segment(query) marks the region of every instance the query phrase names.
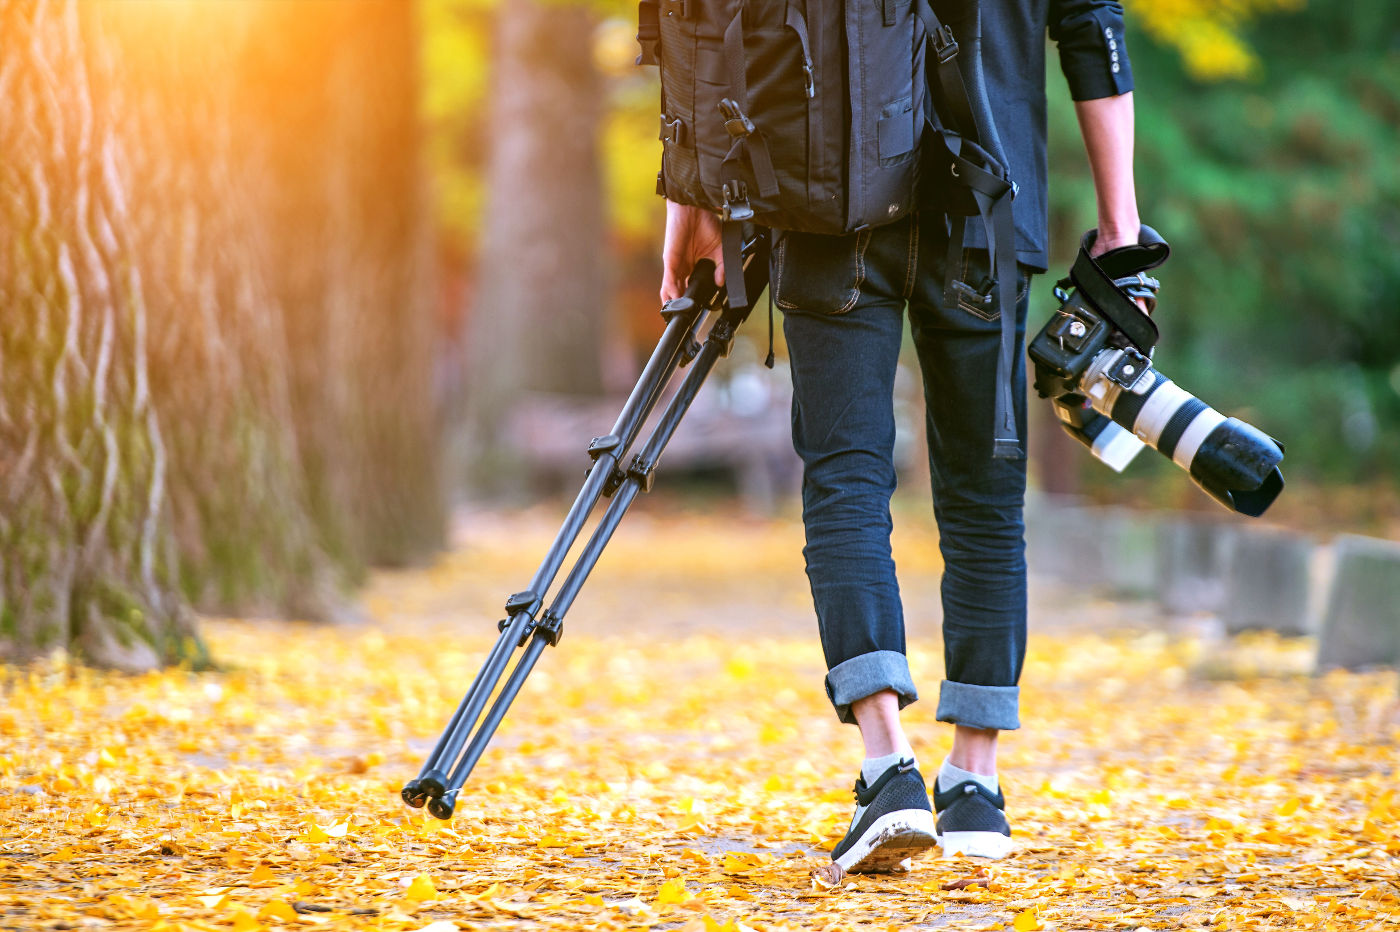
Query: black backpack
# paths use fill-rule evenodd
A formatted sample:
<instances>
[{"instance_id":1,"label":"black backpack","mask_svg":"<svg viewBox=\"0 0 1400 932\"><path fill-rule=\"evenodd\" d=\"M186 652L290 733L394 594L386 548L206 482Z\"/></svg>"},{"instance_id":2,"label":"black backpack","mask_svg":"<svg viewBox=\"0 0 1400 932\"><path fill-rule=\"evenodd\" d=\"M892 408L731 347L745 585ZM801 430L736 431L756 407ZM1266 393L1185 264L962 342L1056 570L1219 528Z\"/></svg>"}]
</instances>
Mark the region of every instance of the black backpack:
<instances>
[{"instance_id":1,"label":"black backpack","mask_svg":"<svg viewBox=\"0 0 1400 932\"><path fill-rule=\"evenodd\" d=\"M992 248L994 283L944 283L949 301L960 287L998 296L1003 325L994 456L1018 457L1020 449L1010 403L1016 275L1011 199L1014 194L981 84L978 0L941 0L938 12L925 0L639 0L639 64L659 64L662 90L660 135L665 147L656 192L671 200L720 213L726 266L738 269L743 223L808 233L841 234L892 222L919 208L950 215L950 250L962 248L964 217L981 216ZM728 296L731 305L748 306L741 275L733 277ZM949 275L962 263L948 262Z\"/></svg>"}]
</instances>

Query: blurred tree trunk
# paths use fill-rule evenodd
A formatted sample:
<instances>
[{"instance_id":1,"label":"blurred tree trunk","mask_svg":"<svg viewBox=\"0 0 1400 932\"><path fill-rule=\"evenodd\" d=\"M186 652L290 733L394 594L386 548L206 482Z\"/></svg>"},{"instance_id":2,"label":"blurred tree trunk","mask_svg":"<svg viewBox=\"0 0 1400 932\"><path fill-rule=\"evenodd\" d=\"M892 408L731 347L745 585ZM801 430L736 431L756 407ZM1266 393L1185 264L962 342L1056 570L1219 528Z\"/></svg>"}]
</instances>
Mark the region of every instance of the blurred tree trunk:
<instances>
[{"instance_id":1,"label":"blurred tree trunk","mask_svg":"<svg viewBox=\"0 0 1400 932\"><path fill-rule=\"evenodd\" d=\"M272 289L284 303L286 336L292 349L292 402L316 515L335 553L350 566L419 563L443 546L445 517L439 419L433 395L434 271L417 106L418 69L415 7L401 0L310 0L298 3L266 3L265 31L277 40L253 43L246 66L240 124L261 125L266 183L260 192L270 233L266 241Z\"/></svg>"},{"instance_id":2,"label":"blurred tree trunk","mask_svg":"<svg viewBox=\"0 0 1400 932\"><path fill-rule=\"evenodd\" d=\"M268 226L249 196L274 167L257 162L247 142L251 129L234 110L242 80L240 53L252 43L267 42L256 4L151 6L145 9L109 3L94 8L124 60L118 85L129 137L143 141L132 154L132 237L138 244L148 296L151 383L170 451L169 493L182 580L187 594L201 610L222 614L278 614L317 621L346 616L348 583L356 568L332 559L311 508L292 407L289 376L294 362L283 323L285 308L269 286Z\"/></svg>"},{"instance_id":3,"label":"blurred tree trunk","mask_svg":"<svg viewBox=\"0 0 1400 932\"><path fill-rule=\"evenodd\" d=\"M482 221L476 295L469 322L468 398L474 479L487 489L509 483L512 472L506 466L509 411L521 392L600 393L606 301L606 235L598 141L602 115L602 84L593 62L593 15L585 5L518 0L499 6L497 54L493 79L487 211Z\"/></svg>"},{"instance_id":4,"label":"blurred tree trunk","mask_svg":"<svg viewBox=\"0 0 1400 932\"><path fill-rule=\"evenodd\" d=\"M23 660L63 647L92 662L134 671L179 658L201 659L203 648L175 584L167 502L168 457L153 399L147 355L148 299L131 237L131 196L121 121L102 92L115 71L111 55L92 54L91 21L76 0L10 0L0 5L0 248L0 304L6 317L0 331L0 588L0 659Z\"/></svg>"},{"instance_id":5,"label":"blurred tree trunk","mask_svg":"<svg viewBox=\"0 0 1400 932\"><path fill-rule=\"evenodd\" d=\"M419 561L441 544L445 520L439 470L439 432L432 394L432 268L418 144L414 7L397 1L207 4L0 0L0 419L0 660L22 660L64 647L95 663L134 670L204 654L186 598L207 610L331 618L343 615L346 587L372 562Z\"/></svg>"},{"instance_id":6,"label":"blurred tree trunk","mask_svg":"<svg viewBox=\"0 0 1400 932\"><path fill-rule=\"evenodd\" d=\"M1031 390L1028 403L1030 415L1029 444L1031 461L1035 466L1036 483L1042 493L1055 495L1078 495L1081 490L1080 465L1087 453L1080 443L1063 430L1051 404L1040 398Z\"/></svg>"}]
</instances>

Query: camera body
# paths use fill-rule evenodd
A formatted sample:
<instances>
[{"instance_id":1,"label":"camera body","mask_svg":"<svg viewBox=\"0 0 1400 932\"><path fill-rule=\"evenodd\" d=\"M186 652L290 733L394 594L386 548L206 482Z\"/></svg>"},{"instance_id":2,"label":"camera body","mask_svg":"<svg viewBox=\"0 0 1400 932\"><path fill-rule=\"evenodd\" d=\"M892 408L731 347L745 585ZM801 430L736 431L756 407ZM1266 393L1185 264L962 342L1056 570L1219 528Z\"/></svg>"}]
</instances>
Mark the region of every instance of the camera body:
<instances>
[{"instance_id":1,"label":"camera body","mask_svg":"<svg viewBox=\"0 0 1400 932\"><path fill-rule=\"evenodd\" d=\"M1225 416L1175 384L1152 365L1151 352L1157 338L1157 326L1132 300L1137 297L1154 304L1158 283L1144 273L1166 261L1170 248L1155 231L1144 225L1137 244L1089 257L1096 231L1086 234L1071 274L1055 291L1062 305L1027 347L1035 368L1035 387L1041 396L1052 400L1063 427L1110 467L1120 471L1148 444L1183 468L1204 491L1227 508L1252 517L1262 515L1282 490L1282 445L1253 426Z\"/></svg>"}]
</instances>

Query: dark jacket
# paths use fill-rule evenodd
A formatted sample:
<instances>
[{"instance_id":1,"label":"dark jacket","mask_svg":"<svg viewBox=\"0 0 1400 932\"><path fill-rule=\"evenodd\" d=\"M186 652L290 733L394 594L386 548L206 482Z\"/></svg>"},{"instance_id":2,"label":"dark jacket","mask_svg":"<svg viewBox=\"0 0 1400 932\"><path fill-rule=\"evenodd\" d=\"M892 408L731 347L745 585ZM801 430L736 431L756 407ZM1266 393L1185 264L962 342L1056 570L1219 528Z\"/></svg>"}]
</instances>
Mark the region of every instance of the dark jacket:
<instances>
[{"instance_id":1,"label":"dark jacket","mask_svg":"<svg viewBox=\"0 0 1400 932\"><path fill-rule=\"evenodd\" d=\"M1124 38L1122 4L1108 0L982 0L983 61L989 99L999 135L1019 190L1014 202L1019 262L1038 270L1048 269L1048 237L1045 74L1046 29L1058 48L1060 63L1073 100L1088 100L1124 94L1134 88ZM969 223L967 246L986 248L980 224Z\"/></svg>"}]
</instances>

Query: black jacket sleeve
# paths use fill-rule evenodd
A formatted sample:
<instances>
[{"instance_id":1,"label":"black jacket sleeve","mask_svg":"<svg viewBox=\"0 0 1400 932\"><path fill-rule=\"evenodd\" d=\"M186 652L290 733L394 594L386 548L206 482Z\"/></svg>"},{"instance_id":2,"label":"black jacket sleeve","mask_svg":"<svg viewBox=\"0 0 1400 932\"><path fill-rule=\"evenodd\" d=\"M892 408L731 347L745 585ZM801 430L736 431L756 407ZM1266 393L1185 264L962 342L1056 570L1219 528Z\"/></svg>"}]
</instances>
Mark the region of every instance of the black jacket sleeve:
<instances>
[{"instance_id":1,"label":"black jacket sleeve","mask_svg":"<svg viewBox=\"0 0 1400 932\"><path fill-rule=\"evenodd\" d=\"M1113 0L1050 0L1048 11L1049 37L1058 44L1061 67L1074 100L1088 100L1120 95L1131 91L1134 87L1124 37L1123 6Z\"/></svg>"}]
</instances>

